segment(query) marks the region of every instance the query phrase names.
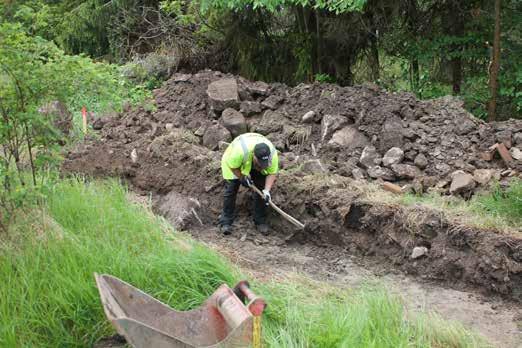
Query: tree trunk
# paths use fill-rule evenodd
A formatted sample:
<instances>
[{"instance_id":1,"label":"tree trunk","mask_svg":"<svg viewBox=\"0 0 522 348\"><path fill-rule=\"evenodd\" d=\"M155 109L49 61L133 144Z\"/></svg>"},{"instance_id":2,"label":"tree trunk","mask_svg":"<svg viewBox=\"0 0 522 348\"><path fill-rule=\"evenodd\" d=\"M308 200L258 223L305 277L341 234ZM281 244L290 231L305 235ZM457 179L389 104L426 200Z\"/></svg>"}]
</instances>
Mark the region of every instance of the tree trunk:
<instances>
[{"instance_id":1,"label":"tree trunk","mask_svg":"<svg viewBox=\"0 0 522 348\"><path fill-rule=\"evenodd\" d=\"M380 79L380 62L379 57L378 46L376 38L371 41L370 50L370 62L372 78L373 81L376 82Z\"/></svg>"},{"instance_id":2,"label":"tree trunk","mask_svg":"<svg viewBox=\"0 0 522 348\"><path fill-rule=\"evenodd\" d=\"M417 58L413 58L410 63L410 81L411 87L413 91L417 92L419 87L420 82L419 63L418 59Z\"/></svg>"},{"instance_id":3,"label":"tree trunk","mask_svg":"<svg viewBox=\"0 0 522 348\"><path fill-rule=\"evenodd\" d=\"M454 95L460 94L463 74L462 73L462 56L461 58L462 49L461 45L454 43L450 49L451 54L450 64L452 83L452 90ZM462 10L460 6L464 5L459 1L454 0L448 8L448 34L453 38L461 38L464 34L464 16L462 16Z\"/></svg>"},{"instance_id":4,"label":"tree trunk","mask_svg":"<svg viewBox=\"0 0 522 348\"><path fill-rule=\"evenodd\" d=\"M460 57L456 57L451 60L452 78L453 94L455 95L459 95L461 91L462 73L462 62Z\"/></svg>"},{"instance_id":5,"label":"tree trunk","mask_svg":"<svg viewBox=\"0 0 522 348\"><path fill-rule=\"evenodd\" d=\"M418 30L418 23L419 11L417 5L417 0L409 0L407 4L407 12L406 10L408 28L411 35L415 44L419 35ZM419 87L420 81L419 65L419 61L417 56L412 56L410 59L410 84L413 91L417 92Z\"/></svg>"},{"instance_id":6,"label":"tree trunk","mask_svg":"<svg viewBox=\"0 0 522 348\"><path fill-rule=\"evenodd\" d=\"M489 88L491 96L488 105L488 121L494 121L497 117L497 104L498 82L498 73L500 66L500 0L495 0L495 36L493 40L493 55L489 69Z\"/></svg>"},{"instance_id":7,"label":"tree trunk","mask_svg":"<svg viewBox=\"0 0 522 348\"><path fill-rule=\"evenodd\" d=\"M24 126L26 134L26 140L28 148L28 152L29 156L31 169L33 184L36 188L37 183L36 178L36 168L33 160L33 156L31 140L30 132L26 122L24 122Z\"/></svg>"},{"instance_id":8,"label":"tree trunk","mask_svg":"<svg viewBox=\"0 0 522 348\"><path fill-rule=\"evenodd\" d=\"M316 30L316 52L317 66L318 72L319 74L323 73L322 64L322 36L320 28L320 14L318 9L315 10Z\"/></svg>"}]
</instances>

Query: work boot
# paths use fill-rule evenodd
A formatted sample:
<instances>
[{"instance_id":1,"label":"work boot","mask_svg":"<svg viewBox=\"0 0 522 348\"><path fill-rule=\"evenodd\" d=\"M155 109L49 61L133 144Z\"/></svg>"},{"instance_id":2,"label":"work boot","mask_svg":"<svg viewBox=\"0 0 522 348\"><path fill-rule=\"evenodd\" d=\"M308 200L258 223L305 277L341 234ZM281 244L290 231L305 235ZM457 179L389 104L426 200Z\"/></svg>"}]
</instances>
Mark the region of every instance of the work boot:
<instances>
[{"instance_id":1,"label":"work boot","mask_svg":"<svg viewBox=\"0 0 522 348\"><path fill-rule=\"evenodd\" d=\"M230 235L232 231L232 226L230 225L221 225L220 228L221 232L225 235Z\"/></svg>"},{"instance_id":2,"label":"work boot","mask_svg":"<svg viewBox=\"0 0 522 348\"><path fill-rule=\"evenodd\" d=\"M256 229L263 235L265 235L265 236L269 234L269 229L268 225L264 224L258 224L260 225L256 225Z\"/></svg>"}]
</instances>

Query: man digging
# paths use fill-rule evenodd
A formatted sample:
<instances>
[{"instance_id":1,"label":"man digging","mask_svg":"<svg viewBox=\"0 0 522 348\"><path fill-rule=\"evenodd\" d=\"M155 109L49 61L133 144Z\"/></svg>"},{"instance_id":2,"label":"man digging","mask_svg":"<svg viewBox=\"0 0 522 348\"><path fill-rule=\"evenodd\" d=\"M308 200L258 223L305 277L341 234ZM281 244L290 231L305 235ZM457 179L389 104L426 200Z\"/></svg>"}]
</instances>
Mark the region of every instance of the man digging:
<instances>
[{"instance_id":1,"label":"man digging","mask_svg":"<svg viewBox=\"0 0 522 348\"><path fill-rule=\"evenodd\" d=\"M271 198L270 191L275 182L279 164L278 155L274 146L267 138L260 134L254 133L246 133L236 137L224 152L221 163L223 177L225 180L224 201L222 213L219 222L222 233L226 235L230 234L232 230L232 226L235 216L235 206L237 193L240 185L248 188L253 185L262 190L264 197L254 193L253 208L253 213L254 221L257 230L266 235L269 231L266 221L266 207L269 203Z\"/></svg>"}]
</instances>

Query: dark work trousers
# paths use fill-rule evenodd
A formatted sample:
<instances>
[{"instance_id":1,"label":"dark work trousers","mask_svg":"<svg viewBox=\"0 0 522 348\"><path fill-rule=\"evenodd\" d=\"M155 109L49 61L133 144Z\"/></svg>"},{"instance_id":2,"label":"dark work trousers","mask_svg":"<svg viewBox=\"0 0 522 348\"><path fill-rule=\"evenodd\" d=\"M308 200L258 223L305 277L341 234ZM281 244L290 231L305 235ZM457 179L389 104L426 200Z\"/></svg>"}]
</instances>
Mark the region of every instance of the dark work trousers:
<instances>
[{"instance_id":1,"label":"dark work trousers","mask_svg":"<svg viewBox=\"0 0 522 348\"><path fill-rule=\"evenodd\" d=\"M235 209L237 193L241 185L239 179L232 180L225 180L224 201L222 213L219 221L220 225L232 225L235 217ZM266 206L264 200L256 192L251 192L253 199L253 213L255 226L256 225L266 224ZM266 176L257 171L252 168L250 175L256 187L263 191L265 186Z\"/></svg>"}]
</instances>

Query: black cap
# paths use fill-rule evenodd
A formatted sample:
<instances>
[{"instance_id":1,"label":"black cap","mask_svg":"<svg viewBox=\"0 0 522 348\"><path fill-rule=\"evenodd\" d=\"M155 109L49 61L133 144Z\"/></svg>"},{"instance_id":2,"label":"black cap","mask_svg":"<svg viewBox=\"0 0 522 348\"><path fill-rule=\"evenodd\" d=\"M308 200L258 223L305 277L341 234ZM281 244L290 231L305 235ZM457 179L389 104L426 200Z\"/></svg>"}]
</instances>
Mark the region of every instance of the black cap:
<instances>
[{"instance_id":1,"label":"black cap","mask_svg":"<svg viewBox=\"0 0 522 348\"><path fill-rule=\"evenodd\" d=\"M254 154L261 168L263 169L267 168L270 164L271 153L270 149L268 145L264 143L259 143L255 145L254 150Z\"/></svg>"}]
</instances>

